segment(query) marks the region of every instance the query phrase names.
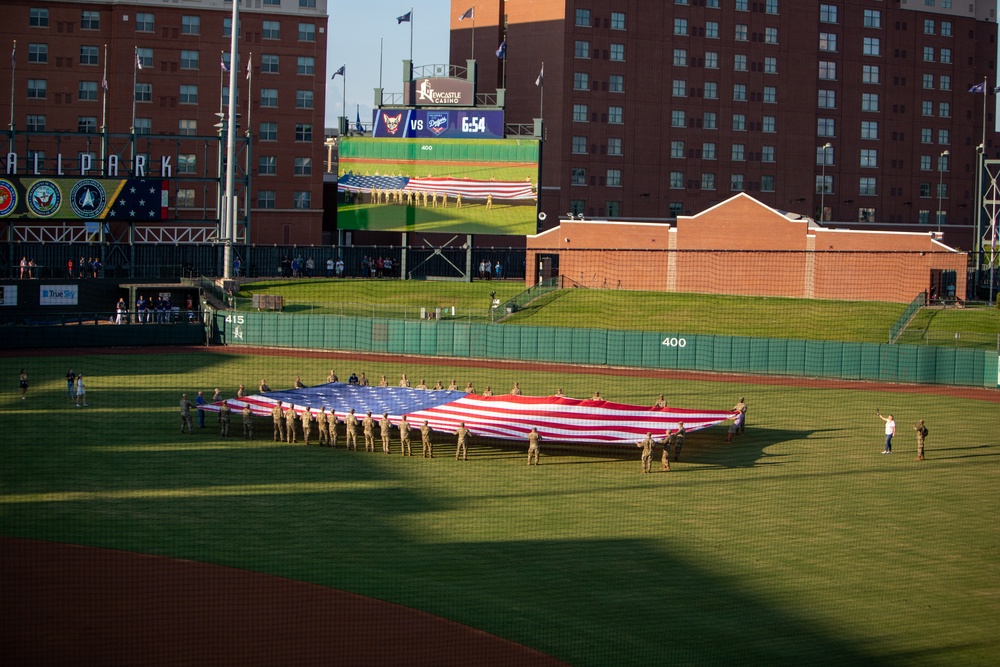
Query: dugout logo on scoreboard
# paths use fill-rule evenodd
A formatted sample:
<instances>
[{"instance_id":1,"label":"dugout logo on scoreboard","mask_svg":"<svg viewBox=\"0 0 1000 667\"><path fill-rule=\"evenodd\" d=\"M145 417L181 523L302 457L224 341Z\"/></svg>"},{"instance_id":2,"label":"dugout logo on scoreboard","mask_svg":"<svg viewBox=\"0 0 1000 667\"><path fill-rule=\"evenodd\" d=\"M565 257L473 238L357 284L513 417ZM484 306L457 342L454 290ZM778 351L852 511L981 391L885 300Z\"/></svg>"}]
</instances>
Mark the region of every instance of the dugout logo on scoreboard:
<instances>
[{"instance_id":1,"label":"dugout logo on scoreboard","mask_svg":"<svg viewBox=\"0 0 1000 667\"><path fill-rule=\"evenodd\" d=\"M429 131L438 136L449 129L449 112L427 112L427 127Z\"/></svg>"},{"instance_id":2,"label":"dugout logo on scoreboard","mask_svg":"<svg viewBox=\"0 0 1000 667\"><path fill-rule=\"evenodd\" d=\"M70 204L73 211L81 218L89 219L99 216L104 209L107 199L105 189L98 181L91 179L85 179L78 182L73 188L70 195Z\"/></svg>"},{"instance_id":3,"label":"dugout logo on scoreboard","mask_svg":"<svg viewBox=\"0 0 1000 667\"><path fill-rule=\"evenodd\" d=\"M5 179L0 179L0 218L7 216L15 210L18 202L18 196L17 191L13 183Z\"/></svg>"},{"instance_id":4,"label":"dugout logo on scoreboard","mask_svg":"<svg viewBox=\"0 0 1000 667\"><path fill-rule=\"evenodd\" d=\"M62 194L57 184L50 180L45 179L37 181L30 187L27 193L27 204L32 213L40 217L51 217L57 212L61 204L62 198Z\"/></svg>"}]
</instances>

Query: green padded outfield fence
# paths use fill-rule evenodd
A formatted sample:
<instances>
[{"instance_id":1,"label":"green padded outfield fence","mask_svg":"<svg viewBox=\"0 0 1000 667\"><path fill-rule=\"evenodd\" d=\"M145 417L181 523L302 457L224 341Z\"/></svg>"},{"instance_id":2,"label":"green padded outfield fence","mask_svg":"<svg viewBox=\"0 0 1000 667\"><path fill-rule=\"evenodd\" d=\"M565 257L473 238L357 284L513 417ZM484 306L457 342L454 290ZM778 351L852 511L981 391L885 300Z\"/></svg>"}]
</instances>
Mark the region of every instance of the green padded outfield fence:
<instances>
[{"instance_id":1,"label":"green padded outfield fence","mask_svg":"<svg viewBox=\"0 0 1000 667\"><path fill-rule=\"evenodd\" d=\"M483 324L454 321L393 320L323 315L294 315L264 312L236 312L216 315L218 342L235 346L301 348L468 358L481 358L770 375L785 375L839 379L991 387L998 387L998 353L989 350L847 342L757 338L730 336Z\"/></svg>"}]
</instances>

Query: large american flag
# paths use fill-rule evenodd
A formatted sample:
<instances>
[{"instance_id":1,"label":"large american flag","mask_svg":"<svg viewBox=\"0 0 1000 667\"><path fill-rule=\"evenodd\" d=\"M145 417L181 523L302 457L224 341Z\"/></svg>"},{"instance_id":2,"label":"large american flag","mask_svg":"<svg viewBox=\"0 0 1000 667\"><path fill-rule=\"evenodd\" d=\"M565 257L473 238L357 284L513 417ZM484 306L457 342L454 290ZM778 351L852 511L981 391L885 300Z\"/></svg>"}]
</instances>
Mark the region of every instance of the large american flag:
<instances>
[{"instance_id":1,"label":"large american flag","mask_svg":"<svg viewBox=\"0 0 1000 667\"><path fill-rule=\"evenodd\" d=\"M468 199L485 199L491 193L495 199L534 199L536 195L529 181L488 181L468 179L440 178L413 178L404 176L360 175L351 173L338 177L338 191L362 192L367 193L373 189L415 191L446 193L452 197L459 194Z\"/></svg>"},{"instance_id":2,"label":"large american flag","mask_svg":"<svg viewBox=\"0 0 1000 667\"><path fill-rule=\"evenodd\" d=\"M363 387L341 383L329 383L310 388L272 392L224 401L237 413L247 404L255 415L269 417L276 402L281 400L285 409L290 405L300 414L307 409L317 413L324 407L343 419L352 407L359 421L370 410L376 421L385 412L395 426L405 414L411 427L417 429L426 419L434 431L454 433L462 421L474 435L490 438L522 440L534 426L545 440L579 444L632 446L649 432L660 437L683 422L687 431L698 431L734 418L736 413L729 411L697 410L673 407L659 408L630 405L601 400L588 400L565 397L537 397L506 395L488 397L456 391L387 387ZM220 404L211 404L204 409L216 412Z\"/></svg>"}]
</instances>

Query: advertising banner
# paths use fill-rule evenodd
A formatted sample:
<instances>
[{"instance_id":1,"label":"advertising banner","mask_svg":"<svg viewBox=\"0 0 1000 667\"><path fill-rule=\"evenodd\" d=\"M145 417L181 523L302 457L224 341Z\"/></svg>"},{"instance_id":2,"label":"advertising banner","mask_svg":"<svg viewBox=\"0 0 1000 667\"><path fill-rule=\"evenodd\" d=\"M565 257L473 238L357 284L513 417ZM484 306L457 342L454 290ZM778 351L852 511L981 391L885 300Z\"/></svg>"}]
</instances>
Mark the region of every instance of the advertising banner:
<instances>
[{"instance_id":1,"label":"advertising banner","mask_svg":"<svg viewBox=\"0 0 1000 667\"><path fill-rule=\"evenodd\" d=\"M79 293L77 285L46 285L40 287L39 301L39 305L77 305Z\"/></svg>"},{"instance_id":2,"label":"advertising banner","mask_svg":"<svg viewBox=\"0 0 1000 667\"><path fill-rule=\"evenodd\" d=\"M149 178L122 178L118 179L29 177L8 176L0 178L0 218L17 219L60 219L147 222L168 219L168 181Z\"/></svg>"},{"instance_id":3,"label":"advertising banner","mask_svg":"<svg viewBox=\"0 0 1000 667\"><path fill-rule=\"evenodd\" d=\"M499 139L504 137L504 112L500 110L434 110L418 109L384 108L374 110L373 136L388 138L454 138L481 139Z\"/></svg>"},{"instance_id":4,"label":"advertising banner","mask_svg":"<svg viewBox=\"0 0 1000 667\"><path fill-rule=\"evenodd\" d=\"M0 306L17 306L17 285L0 285Z\"/></svg>"}]
</instances>

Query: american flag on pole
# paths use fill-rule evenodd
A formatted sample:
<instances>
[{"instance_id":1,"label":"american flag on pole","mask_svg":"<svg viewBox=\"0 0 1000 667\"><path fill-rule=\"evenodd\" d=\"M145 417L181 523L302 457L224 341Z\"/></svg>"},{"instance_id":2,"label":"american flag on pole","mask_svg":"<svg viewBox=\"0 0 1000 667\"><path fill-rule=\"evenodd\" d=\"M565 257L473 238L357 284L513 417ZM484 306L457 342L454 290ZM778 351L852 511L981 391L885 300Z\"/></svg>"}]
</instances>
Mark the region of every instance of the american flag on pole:
<instances>
[{"instance_id":1,"label":"american flag on pole","mask_svg":"<svg viewBox=\"0 0 1000 667\"><path fill-rule=\"evenodd\" d=\"M487 397L462 392L388 387L362 387L338 382L302 389L272 392L224 401L236 412L249 405L254 415L268 418L277 400L287 409L290 405L299 415L307 409L317 414L322 407L343 419L352 407L359 421L369 410L376 419L386 412L394 426L405 415L412 428L418 428L425 419L436 432L454 433L463 421L472 434L487 438L522 440L534 426L545 440L586 445L619 445L632 447L649 432L658 437L676 428L681 421L689 432L704 429L734 418L736 413L729 411L696 410L670 407L656 408L623 404L600 400L587 400L564 397L534 397L507 395ZM211 404L204 409L216 412L220 404Z\"/></svg>"},{"instance_id":2,"label":"american flag on pole","mask_svg":"<svg viewBox=\"0 0 1000 667\"><path fill-rule=\"evenodd\" d=\"M496 199L534 199L536 195L530 182L526 181L487 181L467 179L441 178L414 178L402 176L366 176L354 174L345 174L338 179L338 191L369 192L373 189L447 193L450 197L460 194L465 198L484 199L490 194Z\"/></svg>"}]
</instances>

